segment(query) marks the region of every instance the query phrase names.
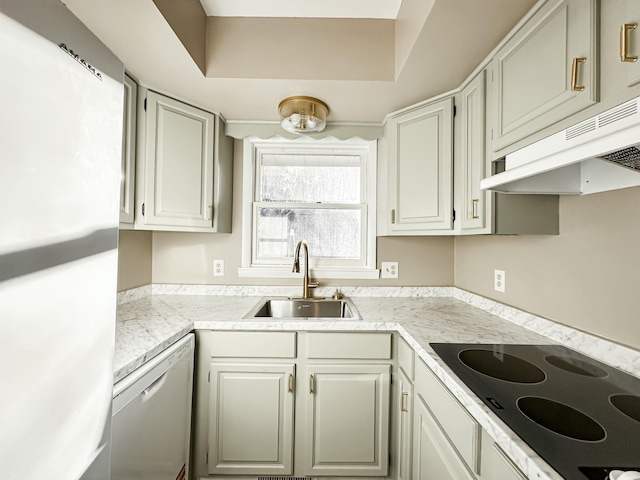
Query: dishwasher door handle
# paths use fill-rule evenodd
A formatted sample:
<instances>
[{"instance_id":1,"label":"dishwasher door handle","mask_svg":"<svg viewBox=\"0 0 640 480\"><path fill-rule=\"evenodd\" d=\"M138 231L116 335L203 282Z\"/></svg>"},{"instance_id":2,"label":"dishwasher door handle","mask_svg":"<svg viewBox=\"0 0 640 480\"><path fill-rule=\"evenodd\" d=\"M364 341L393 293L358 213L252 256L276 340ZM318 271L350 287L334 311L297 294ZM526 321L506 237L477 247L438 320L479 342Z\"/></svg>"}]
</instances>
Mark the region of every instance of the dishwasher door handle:
<instances>
[{"instance_id":1,"label":"dishwasher door handle","mask_svg":"<svg viewBox=\"0 0 640 480\"><path fill-rule=\"evenodd\" d=\"M167 370L165 373L146 388L141 393L143 402L150 400L162 387L166 381L168 374Z\"/></svg>"}]
</instances>

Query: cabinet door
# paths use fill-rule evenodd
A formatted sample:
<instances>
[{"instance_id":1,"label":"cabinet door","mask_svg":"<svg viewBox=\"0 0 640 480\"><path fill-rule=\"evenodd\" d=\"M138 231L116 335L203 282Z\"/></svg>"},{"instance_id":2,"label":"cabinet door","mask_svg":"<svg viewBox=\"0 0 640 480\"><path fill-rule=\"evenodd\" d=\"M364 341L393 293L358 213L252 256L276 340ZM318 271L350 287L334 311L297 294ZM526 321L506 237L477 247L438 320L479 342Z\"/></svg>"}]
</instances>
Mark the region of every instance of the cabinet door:
<instances>
[{"instance_id":1,"label":"cabinet door","mask_svg":"<svg viewBox=\"0 0 640 480\"><path fill-rule=\"evenodd\" d=\"M551 0L543 5L537 13L497 52L492 63L492 83L494 101L493 150L498 151L593 104L598 100L597 93L597 6L595 0Z\"/></svg>"},{"instance_id":2,"label":"cabinet door","mask_svg":"<svg viewBox=\"0 0 640 480\"><path fill-rule=\"evenodd\" d=\"M149 90L147 95L146 112L144 203L144 225L212 228L213 180L213 163L214 115L207 112Z\"/></svg>"},{"instance_id":3,"label":"cabinet door","mask_svg":"<svg viewBox=\"0 0 640 480\"><path fill-rule=\"evenodd\" d=\"M396 453L397 465L397 480L411 480L412 462L412 444L413 414L413 385L404 373L399 368L397 378L396 397L397 413L398 417L396 434L397 436L397 449Z\"/></svg>"},{"instance_id":4,"label":"cabinet door","mask_svg":"<svg viewBox=\"0 0 640 480\"><path fill-rule=\"evenodd\" d=\"M461 145L462 167L462 189L461 193L462 201L460 218L462 233L490 233L490 224L489 220L491 193L480 190L480 181L491 174L489 165L486 161L485 138L485 72L483 71L462 90L460 96Z\"/></svg>"},{"instance_id":5,"label":"cabinet door","mask_svg":"<svg viewBox=\"0 0 640 480\"><path fill-rule=\"evenodd\" d=\"M452 229L452 158L453 98L448 98L441 101L419 107L391 118L387 124L389 152L388 161L388 178L387 195L389 207L388 218L388 230L395 235L402 234L413 235L441 233Z\"/></svg>"},{"instance_id":6,"label":"cabinet door","mask_svg":"<svg viewBox=\"0 0 640 480\"><path fill-rule=\"evenodd\" d=\"M356 476L383 476L387 474L388 464L389 402L390 365L309 365L306 370L307 394L306 410L307 414L306 423L307 436L305 450L305 475Z\"/></svg>"},{"instance_id":7,"label":"cabinet door","mask_svg":"<svg viewBox=\"0 0 640 480\"><path fill-rule=\"evenodd\" d=\"M481 480L492 480L496 479L505 480L526 480L526 476L519 470L487 433L483 430L482 443Z\"/></svg>"},{"instance_id":8,"label":"cabinet door","mask_svg":"<svg viewBox=\"0 0 640 480\"><path fill-rule=\"evenodd\" d=\"M210 474L283 475L292 475L294 381L295 366L291 364L249 364L233 363L229 364L212 362L210 372L210 381L209 470Z\"/></svg>"},{"instance_id":9,"label":"cabinet door","mask_svg":"<svg viewBox=\"0 0 640 480\"><path fill-rule=\"evenodd\" d=\"M124 106L122 150L120 194L120 218L121 228L131 228L134 222L135 200L134 202L135 182L135 167L136 133L137 83L130 77L126 74L124 77Z\"/></svg>"},{"instance_id":10,"label":"cabinet door","mask_svg":"<svg viewBox=\"0 0 640 480\"><path fill-rule=\"evenodd\" d=\"M413 480L474 480L474 478L449 442L445 434L440 428L436 420L419 395L415 395L414 405L413 454ZM502 477L494 477L497 479Z\"/></svg>"},{"instance_id":11,"label":"cabinet door","mask_svg":"<svg viewBox=\"0 0 640 480\"><path fill-rule=\"evenodd\" d=\"M630 87L640 82L640 3L636 0L626 0L625 5L626 9L624 21L620 26L621 30L620 35L620 61L626 64L626 85Z\"/></svg>"}]
</instances>

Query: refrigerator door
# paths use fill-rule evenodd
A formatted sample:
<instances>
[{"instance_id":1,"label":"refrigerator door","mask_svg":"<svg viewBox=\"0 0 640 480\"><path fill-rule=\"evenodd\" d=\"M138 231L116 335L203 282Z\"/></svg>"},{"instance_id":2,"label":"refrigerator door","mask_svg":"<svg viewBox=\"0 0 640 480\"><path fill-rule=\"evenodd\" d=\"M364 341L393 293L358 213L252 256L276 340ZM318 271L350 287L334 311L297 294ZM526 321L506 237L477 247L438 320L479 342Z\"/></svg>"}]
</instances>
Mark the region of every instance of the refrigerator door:
<instances>
[{"instance_id":1,"label":"refrigerator door","mask_svg":"<svg viewBox=\"0 0 640 480\"><path fill-rule=\"evenodd\" d=\"M123 65L59 0L0 0L0 173L0 411L0 479L79 479L100 453L108 450L110 407L113 379L113 358L117 277L117 232L123 96ZM108 469L95 478L109 479Z\"/></svg>"}]
</instances>

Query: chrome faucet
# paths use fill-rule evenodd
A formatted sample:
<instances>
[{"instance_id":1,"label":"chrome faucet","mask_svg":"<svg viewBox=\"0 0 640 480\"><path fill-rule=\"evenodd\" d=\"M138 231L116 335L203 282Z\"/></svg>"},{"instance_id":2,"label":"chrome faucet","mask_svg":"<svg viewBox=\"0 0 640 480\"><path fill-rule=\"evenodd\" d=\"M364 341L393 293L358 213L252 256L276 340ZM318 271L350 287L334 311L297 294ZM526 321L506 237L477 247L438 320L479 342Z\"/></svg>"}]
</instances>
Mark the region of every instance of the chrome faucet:
<instances>
[{"instance_id":1,"label":"chrome faucet","mask_svg":"<svg viewBox=\"0 0 640 480\"><path fill-rule=\"evenodd\" d=\"M304 254L305 268L303 278L303 291L302 298L306 299L311 298L310 289L315 288L319 286L319 282L309 282L309 262L308 249L307 244L303 241L298 241L295 251L292 272L295 273L300 273L300 249L302 245L304 248Z\"/></svg>"}]
</instances>

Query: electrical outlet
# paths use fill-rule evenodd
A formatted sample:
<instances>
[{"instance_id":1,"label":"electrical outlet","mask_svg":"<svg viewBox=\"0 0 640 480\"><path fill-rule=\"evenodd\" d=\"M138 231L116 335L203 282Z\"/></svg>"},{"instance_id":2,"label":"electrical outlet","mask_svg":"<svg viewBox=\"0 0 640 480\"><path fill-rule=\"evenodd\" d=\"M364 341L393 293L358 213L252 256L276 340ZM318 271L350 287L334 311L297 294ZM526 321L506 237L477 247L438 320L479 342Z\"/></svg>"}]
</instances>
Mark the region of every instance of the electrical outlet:
<instances>
[{"instance_id":1,"label":"electrical outlet","mask_svg":"<svg viewBox=\"0 0 640 480\"><path fill-rule=\"evenodd\" d=\"M500 292L504 293L505 292L506 280L506 275L504 270L494 270L494 290Z\"/></svg>"},{"instance_id":2,"label":"electrical outlet","mask_svg":"<svg viewBox=\"0 0 640 480\"><path fill-rule=\"evenodd\" d=\"M381 262L382 278L398 278L399 274L398 266L398 262Z\"/></svg>"},{"instance_id":3,"label":"electrical outlet","mask_svg":"<svg viewBox=\"0 0 640 480\"><path fill-rule=\"evenodd\" d=\"M220 277L224 276L224 260L213 260L213 275L216 276L220 276Z\"/></svg>"}]
</instances>

